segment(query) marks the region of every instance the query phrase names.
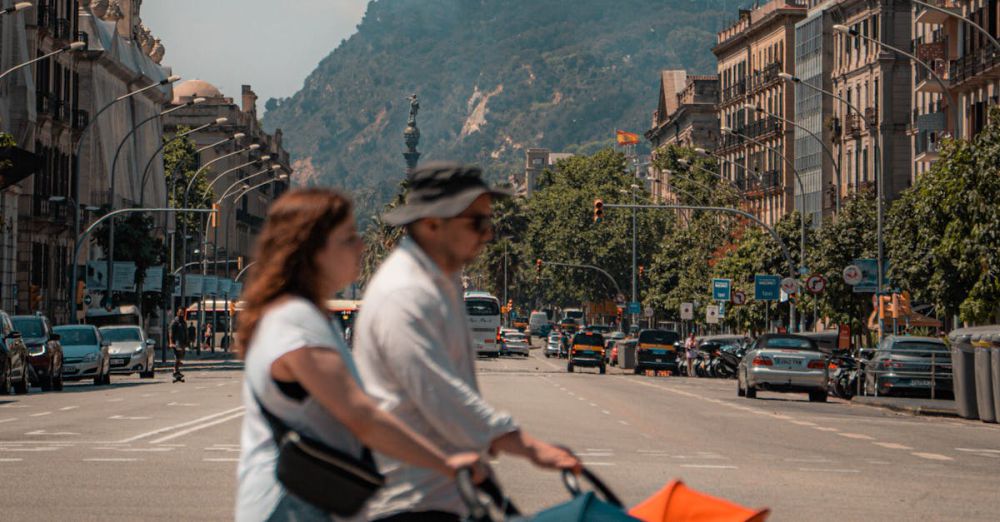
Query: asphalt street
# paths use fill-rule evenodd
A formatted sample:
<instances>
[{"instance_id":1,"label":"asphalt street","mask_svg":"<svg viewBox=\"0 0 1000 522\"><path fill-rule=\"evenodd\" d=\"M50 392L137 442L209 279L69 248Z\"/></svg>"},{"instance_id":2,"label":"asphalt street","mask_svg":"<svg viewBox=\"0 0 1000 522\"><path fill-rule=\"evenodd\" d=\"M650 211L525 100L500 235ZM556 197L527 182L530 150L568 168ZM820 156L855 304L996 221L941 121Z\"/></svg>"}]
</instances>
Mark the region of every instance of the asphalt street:
<instances>
[{"instance_id":1,"label":"asphalt street","mask_svg":"<svg viewBox=\"0 0 1000 522\"><path fill-rule=\"evenodd\" d=\"M536 349L528 359L485 360L478 363L481 389L488 400L512 413L530 434L569 446L631 506L678 477L694 488L747 505L771 507L774 520L996 520L1000 507L1000 427L953 419L914 417L833 400L826 404L808 403L805 395L761 393L756 401L736 397L735 381L630 375L612 368L605 376L586 369L568 375L563 360L543 358ZM239 394L241 373L230 366L187 372L187 383L171 384L165 372L152 381L115 376L112 386L70 383L65 392L0 397L0 474L4 479L0 501L0 520L226 520L232 517L242 409ZM524 511L534 511L567 499L558 474L536 470L518 459L502 456L493 463L503 488Z\"/></svg>"}]
</instances>

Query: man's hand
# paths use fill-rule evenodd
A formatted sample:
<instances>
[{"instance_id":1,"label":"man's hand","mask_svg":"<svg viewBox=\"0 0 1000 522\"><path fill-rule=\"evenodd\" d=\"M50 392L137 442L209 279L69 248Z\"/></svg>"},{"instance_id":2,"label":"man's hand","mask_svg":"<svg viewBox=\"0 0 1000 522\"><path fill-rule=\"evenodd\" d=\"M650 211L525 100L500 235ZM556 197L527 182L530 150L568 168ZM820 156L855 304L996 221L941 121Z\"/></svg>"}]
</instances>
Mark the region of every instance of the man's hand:
<instances>
[{"instance_id":1,"label":"man's hand","mask_svg":"<svg viewBox=\"0 0 1000 522\"><path fill-rule=\"evenodd\" d=\"M450 472L449 476L454 477L459 470L467 468L472 471L472 479L474 483L478 484L482 482L487 478L488 474L486 467L482 463L480 455L470 452L453 455L447 458L445 463Z\"/></svg>"},{"instance_id":2,"label":"man's hand","mask_svg":"<svg viewBox=\"0 0 1000 522\"><path fill-rule=\"evenodd\" d=\"M548 444L538 440L534 440L529 457L532 463L542 468L560 470L570 470L577 475L582 471L582 464L580 460L568 450Z\"/></svg>"}]
</instances>

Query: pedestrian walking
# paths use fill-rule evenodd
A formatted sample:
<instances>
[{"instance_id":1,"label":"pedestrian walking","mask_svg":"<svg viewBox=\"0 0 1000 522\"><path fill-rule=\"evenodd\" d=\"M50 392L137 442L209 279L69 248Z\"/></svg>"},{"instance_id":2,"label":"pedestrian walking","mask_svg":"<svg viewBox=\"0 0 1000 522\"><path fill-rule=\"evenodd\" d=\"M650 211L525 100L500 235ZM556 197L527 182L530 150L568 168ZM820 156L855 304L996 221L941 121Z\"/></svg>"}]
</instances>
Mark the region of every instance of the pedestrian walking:
<instances>
[{"instance_id":1,"label":"pedestrian walking","mask_svg":"<svg viewBox=\"0 0 1000 522\"><path fill-rule=\"evenodd\" d=\"M697 348L697 344L694 332L692 330L685 342L685 355L687 367L687 373L688 377L695 377L694 364L698 355Z\"/></svg>"},{"instance_id":2,"label":"pedestrian walking","mask_svg":"<svg viewBox=\"0 0 1000 522\"><path fill-rule=\"evenodd\" d=\"M461 468L472 467L479 478L484 473L477 454L455 452L450 458L436 445L403 424L398 418L379 409L377 403L364 392L354 362L337 326L332 324L323 308L325 301L358 277L363 244L355 225L352 205L344 196L324 188L290 191L272 205L255 249L256 266L244 294L245 306L240 316L236 349L245 362L243 401L246 409L242 427L236 517L241 522L270 520L295 521L330 520L330 513L350 518L354 514L337 509L341 505L363 502L365 496L346 493L362 489L312 478L331 475L315 456L319 452L349 461L354 469L374 468L367 447L431 473L451 477ZM311 441L309 451L285 451L301 447L301 441ZM290 472L290 481L277 478L278 469ZM312 502L303 499L303 495L320 499Z\"/></svg>"},{"instance_id":3,"label":"pedestrian walking","mask_svg":"<svg viewBox=\"0 0 1000 522\"><path fill-rule=\"evenodd\" d=\"M405 227L407 234L368 284L354 331L354 353L367 391L382 402L382 407L447 451L504 452L522 457L543 468L579 470L580 461L567 451L533 438L523 431L509 414L497 410L480 396L474 365L475 352L467 321L461 277L463 268L475 259L492 236L492 199L510 192L490 188L482 181L480 168L448 163L431 163L410 174L407 202L382 217L386 224ZM393 459L380 459L380 468L386 477L386 485L368 505L368 518L382 521L457 521L467 513L452 479Z\"/></svg>"},{"instance_id":4,"label":"pedestrian walking","mask_svg":"<svg viewBox=\"0 0 1000 522\"><path fill-rule=\"evenodd\" d=\"M179 309L172 320L168 330L169 340L169 345L173 352L175 359L174 363L173 382L184 382L184 377L181 371L182 361L184 357L187 346L187 329L184 319L184 309Z\"/></svg>"},{"instance_id":5,"label":"pedestrian walking","mask_svg":"<svg viewBox=\"0 0 1000 522\"><path fill-rule=\"evenodd\" d=\"M206 322L204 326L203 333L203 350L208 350L212 347L214 351L213 339L214 331L213 333L212 323Z\"/></svg>"}]
</instances>

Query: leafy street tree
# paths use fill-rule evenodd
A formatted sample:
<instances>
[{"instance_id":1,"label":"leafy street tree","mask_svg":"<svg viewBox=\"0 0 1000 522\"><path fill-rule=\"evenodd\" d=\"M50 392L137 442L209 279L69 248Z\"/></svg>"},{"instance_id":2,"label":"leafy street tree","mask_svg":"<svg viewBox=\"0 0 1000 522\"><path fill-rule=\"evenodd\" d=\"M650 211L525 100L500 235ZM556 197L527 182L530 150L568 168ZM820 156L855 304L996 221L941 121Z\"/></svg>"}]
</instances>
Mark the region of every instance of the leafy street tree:
<instances>
[{"instance_id":1,"label":"leafy street tree","mask_svg":"<svg viewBox=\"0 0 1000 522\"><path fill-rule=\"evenodd\" d=\"M188 184L199 168L199 160L196 153L197 147L189 137L170 141L163 150L164 166L164 171L169 192L169 201L171 206L178 209L182 206L184 192ZM214 192L208 189L208 181L212 176L211 167L201 173L189 192L187 204L188 208L210 208L214 198ZM197 230L205 218L201 215L189 214L177 214L176 218L178 227L183 227L190 231ZM178 134L190 129L182 126L177 129Z\"/></svg>"}]
</instances>

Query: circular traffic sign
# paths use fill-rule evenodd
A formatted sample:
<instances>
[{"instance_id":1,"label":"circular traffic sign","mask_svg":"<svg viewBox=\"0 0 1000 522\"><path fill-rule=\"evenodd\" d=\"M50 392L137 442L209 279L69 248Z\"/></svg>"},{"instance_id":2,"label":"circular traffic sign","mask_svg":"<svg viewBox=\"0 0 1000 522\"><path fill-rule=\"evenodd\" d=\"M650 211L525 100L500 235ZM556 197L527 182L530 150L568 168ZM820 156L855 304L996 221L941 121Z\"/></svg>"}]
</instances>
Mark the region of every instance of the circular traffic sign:
<instances>
[{"instance_id":1,"label":"circular traffic sign","mask_svg":"<svg viewBox=\"0 0 1000 522\"><path fill-rule=\"evenodd\" d=\"M813 275L807 279L806 284L806 288L812 293L817 294L822 292L825 288L827 284L827 280L821 275Z\"/></svg>"},{"instance_id":2,"label":"circular traffic sign","mask_svg":"<svg viewBox=\"0 0 1000 522\"><path fill-rule=\"evenodd\" d=\"M861 269L855 265L848 265L843 271L843 279L847 285L854 286L862 282L863 276Z\"/></svg>"},{"instance_id":3,"label":"circular traffic sign","mask_svg":"<svg viewBox=\"0 0 1000 522\"><path fill-rule=\"evenodd\" d=\"M799 286L799 284L797 280L791 277L786 277L781 282L781 289L787 294L792 295L797 293Z\"/></svg>"},{"instance_id":4,"label":"circular traffic sign","mask_svg":"<svg viewBox=\"0 0 1000 522\"><path fill-rule=\"evenodd\" d=\"M93 298L89 295L85 295L83 298L83 303L88 306L92 304L93 300Z\"/></svg>"},{"instance_id":5,"label":"circular traffic sign","mask_svg":"<svg viewBox=\"0 0 1000 522\"><path fill-rule=\"evenodd\" d=\"M654 316L654 311L652 307L646 307L644 310L644 315L646 318L650 318Z\"/></svg>"},{"instance_id":6,"label":"circular traffic sign","mask_svg":"<svg viewBox=\"0 0 1000 522\"><path fill-rule=\"evenodd\" d=\"M732 301L734 305L741 305L745 304L746 300L746 294L741 291L734 291L732 297Z\"/></svg>"}]
</instances>

